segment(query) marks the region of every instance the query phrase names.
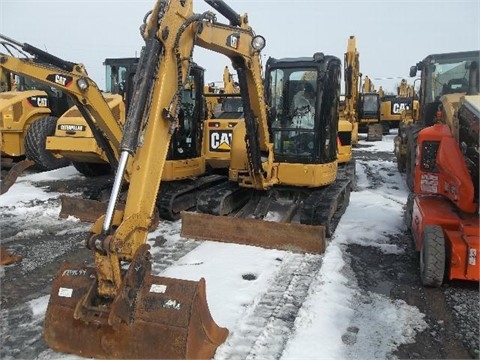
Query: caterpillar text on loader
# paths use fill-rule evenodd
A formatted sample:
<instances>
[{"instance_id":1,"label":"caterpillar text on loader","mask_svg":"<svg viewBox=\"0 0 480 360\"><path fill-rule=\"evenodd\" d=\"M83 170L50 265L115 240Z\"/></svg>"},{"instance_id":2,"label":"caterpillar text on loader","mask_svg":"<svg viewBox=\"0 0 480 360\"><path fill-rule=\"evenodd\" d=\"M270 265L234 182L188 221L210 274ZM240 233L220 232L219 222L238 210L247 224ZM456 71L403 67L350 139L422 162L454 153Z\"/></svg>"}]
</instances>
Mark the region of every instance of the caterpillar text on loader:
<instances>
[{"instance_id":1,"label":"caterpillar text on loader","mask_svg":"<svg viewBox=\"0 0 480 360\"><path fill-rule=\"evenodd\" d=\"M326 238L332 234L339 218L348 204L352 177L337 177L337 145L341 67L339 58L317 53L311 57L280 59L269 58L266 65L264 89L258 58L247 62L232 62L237 71L243 103L244 121L237 124L233 132L229 177L231 181L203 192L197 201L197 212L182 212L182 235L195 238L223 241L306 252L321 252L325 250ZM251 64L252 71L246 64Z\"/></svg>"},{"instance_id":2,"label":"caterpillar text on loader","mask_svg":"<svg viewBox=\"0 0 480 360\"><path fill-rule=\"evenodd\" d=\"M429 109L423 101L428 101L428 96L422 92L431 90L435 83L429 83L432 75L446 64L457 64L458 70L446 65L446 72L439 72L443 75L450 70L455 70L443 83L465 84L462 92L450 93L451 88L443 88L443 95L438 99L433 99L436 106L436 124L424 127L417 133L414 172L409 175L413 177L413 192L408 199L406 213L406 222L412 233L416 248L420 253L420 271L422 283L426 286L440 287L445 279L476 281L480 280L479 160L480 95L478 91L479 79L478 63L480 59L480 52L458 54L445 54L429 57L436 60L436 67L431 67L435 62L424 62L422 70L422 89L420 97L424 117L428 114Z\"/></svg>"}]
</instances>

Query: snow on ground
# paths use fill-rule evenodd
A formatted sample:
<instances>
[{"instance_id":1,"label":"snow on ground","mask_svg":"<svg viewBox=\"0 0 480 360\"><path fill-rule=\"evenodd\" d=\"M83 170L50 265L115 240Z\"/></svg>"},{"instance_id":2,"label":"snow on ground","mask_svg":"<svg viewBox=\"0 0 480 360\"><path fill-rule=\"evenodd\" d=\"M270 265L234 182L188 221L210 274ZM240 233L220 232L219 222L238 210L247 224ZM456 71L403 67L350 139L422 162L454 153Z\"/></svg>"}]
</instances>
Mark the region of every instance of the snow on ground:
<instances>
[{"instance_id":1,"label":"snow on ground","mask_svg":"<svg viewBox=\"0 0 480 360\"><path fill-rule=\"evenodd\" d=\"M403 208L407 195L404 181L395 169L395 164L381 161L369 163L385 181L377 188L372 190L361 160L357 162L357 191L351 193L350 204L336 230L335 234L323 255L302 255L241 245L210 242L191 242L192 250L166 268L156 270L163 276L194 280L205 278L209 308L218 325L230 328L229 339L217 349L216 359L226 359L232 347L241 347L243 334L248 337L249 327L264 326L259 336L267 339L258 358L274 358L273 352L277 342L283 342L281 359L379 359L392 358L391 354L400 344L413 341L416 333L427 328L422 315L418 310L402 301L393 301L385 295L360 292L354 275L348 269L348 259L344 249L347 244L358 244L377 247L388 253L397 253L403 251L390 243L387 234L396 234L405 230L402 221ZM253 310L278 283L282 272L303 261L320 264L320 268L309 275L311 282L302 305L297 314L293 329L283 329L278 335L268 329L268 324L255 324ZM58 194L45 192L31 183L54 178L74 177L79 175L71 166L55 171L21 177L8 193L0 197L0 208L19 213L32 211L30 205L36 199L56 198ZM163 222L158 230L149 235L153 256L161 254L163 248L155 245L154 239L160 236L166 240L165 246L173 246L180 241L186 241L179 236L180 222ZM45 313L48 296L30 302L37 327ZM360 150L364 151L392 151L391 136L388 141L376 142ZM47 349L37 359L79 359L75 356L59 354ZM49 211L38 219L43 221L56 216Z\"/></svg>"}]
</instances>

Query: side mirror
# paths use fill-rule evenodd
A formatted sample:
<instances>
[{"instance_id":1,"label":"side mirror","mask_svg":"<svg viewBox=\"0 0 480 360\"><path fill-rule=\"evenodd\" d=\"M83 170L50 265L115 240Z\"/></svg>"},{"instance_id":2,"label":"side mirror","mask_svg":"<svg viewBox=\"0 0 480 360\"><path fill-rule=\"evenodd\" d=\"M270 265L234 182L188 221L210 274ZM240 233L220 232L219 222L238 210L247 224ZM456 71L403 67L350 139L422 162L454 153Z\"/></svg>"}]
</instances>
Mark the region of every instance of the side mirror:
<instances>
[{"instance_id":1,"label":"side mirror","mask_svg":"<svg viewBox=\"0 0 480 360\"><path fill-rule=\"evenodd\" d=\"M415 77L417 73L417 66L411 66L410 69L409 76L411 77Z\"/></svg>"}]
</instances>

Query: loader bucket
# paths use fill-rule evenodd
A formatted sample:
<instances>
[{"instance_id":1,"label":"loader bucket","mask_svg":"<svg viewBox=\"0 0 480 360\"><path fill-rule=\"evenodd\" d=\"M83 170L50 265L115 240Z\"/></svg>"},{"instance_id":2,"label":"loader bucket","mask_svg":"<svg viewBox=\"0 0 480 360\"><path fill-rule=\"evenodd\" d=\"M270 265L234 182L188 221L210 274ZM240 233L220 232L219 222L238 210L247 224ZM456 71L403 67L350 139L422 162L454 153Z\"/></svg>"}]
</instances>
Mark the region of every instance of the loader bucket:
<instances>
[{"instance_id":1,"label":"loader bucket","mask_svg":"<svg viewBox=\"0 0 480 360\"><path fill-rule=\"evenodd\" d=\"M28 168L34 165L35 163L31 160L26 159L19 162L14 165L9 171L5 177L2 181L0 185L0 195L6 193L9 189L15 182L20 174Z\"/></svg>"},{"instance_id":2,"label":"loader bucket","mask_svg":"<svg viewBox=\"0 0 480 360\"><path fill-rule=\"evenodd\" d=\"M324 253L326 246L326 235L325 227L320 225L317 226L294 223L283 223L253 219L248 219L191 212L181 212L182 222L181 236L194 239L215 241L242 244L302 253Z\"/></svg>"},{"instance_id":3,"label":"loader bucket","mask_svg":"<svg viewBox=\"0 0 480 360\"><path fill-rule=\"evenodd\" d=\"M16 255L11 254L10 252L3 247L0 247L0 265L10 265L21 261L22 260L22 256Z\"/></svg>"},{"instance_id":4,"label":"loader bucket","mask_svg":"<svg viewBox=\"0 0 480 360\"><path fill-rule=\"evenodd\" d=\"M123 296L117 296L113 303L102 302L96 294L96 273L93 268L64 264L61 268L54 281L45 319L44 335L47 343L51 348L59 352L72 353L85 357L101 358L156 359L208 359L212 358L218 346L225 341L229 331L217 325L212 318L206 301L205 280L191 281L147 275L138 282L136 291L128 287L123 289Z\"/></svg>"},{"instance_id":5,"label":"loader bucket","mask_svg":"<svg viewBox=\"0 0 480 360\"><path fill-rule=\"evenodd\" d=\"M102 202L95 200L86 199L67 196L62 195L60 198L61 202L61 208L59 216L61 218L66 218L69 216L73 216L81 220L81 221L94 223L99 217L105 214L107 207L107 202Z\"/></svg>"}]
</instances>

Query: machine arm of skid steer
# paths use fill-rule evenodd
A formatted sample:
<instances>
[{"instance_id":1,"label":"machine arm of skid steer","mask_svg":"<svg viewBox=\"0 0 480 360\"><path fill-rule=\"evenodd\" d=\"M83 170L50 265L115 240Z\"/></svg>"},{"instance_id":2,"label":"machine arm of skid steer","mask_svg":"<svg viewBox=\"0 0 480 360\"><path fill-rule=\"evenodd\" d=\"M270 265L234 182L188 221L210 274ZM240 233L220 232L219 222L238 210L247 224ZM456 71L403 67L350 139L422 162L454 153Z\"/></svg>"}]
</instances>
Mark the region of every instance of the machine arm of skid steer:
<instances>
[{"instance_id":1,"label":"machine arm of skid steer","mask_svg":"<svg viewBox=\"0 0 480 360\"><path fill-rule=\"evenodd\" d=\"M97 142L107 155L111 164L116 166L118 155L119 139L121 138L122 130L119 120L115 118L100 90L92 79L90 79L83 65L70 63L27 44L23 44L22 49L37 57L42 63L35 62L32 58L19 58L0 52L0 68L5 71L34 79L42 83L60 90L70 96L91 128ZM6 36L0 35L3 40L2 44L5 44Z\"/></svg>"}]
</instances>

